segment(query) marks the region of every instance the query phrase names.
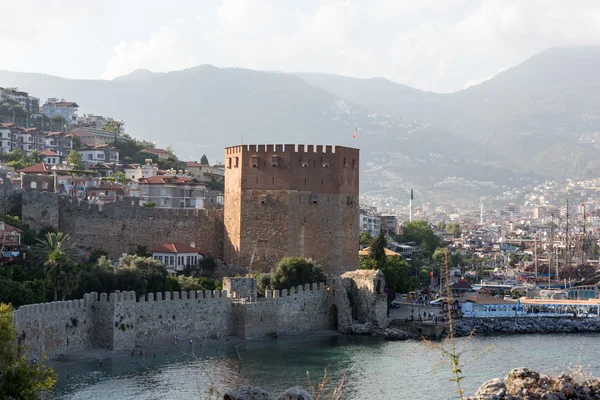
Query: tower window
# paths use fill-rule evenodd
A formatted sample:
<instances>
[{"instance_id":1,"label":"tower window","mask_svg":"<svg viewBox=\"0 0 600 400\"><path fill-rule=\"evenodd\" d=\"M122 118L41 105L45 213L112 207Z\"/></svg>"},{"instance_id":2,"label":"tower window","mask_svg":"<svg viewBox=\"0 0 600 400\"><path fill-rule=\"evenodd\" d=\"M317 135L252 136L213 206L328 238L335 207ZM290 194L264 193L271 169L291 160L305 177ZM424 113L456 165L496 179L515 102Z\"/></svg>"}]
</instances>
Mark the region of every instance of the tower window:
<instances>
[{"instance_id":1,"label":"tower window","mask_svg":"<svg viewBox=\"0 0 600 400\"><path fill-rule=\"evenodd\" d=\"M278 167L279 163L279 156L275 155L272 155L271 158L271 163L272 167Z\"/></svg>"},{"instance_id":2,"label":"tower window","mask_svg":"<svg viewBox=\"0 0 600 400\"><path fill-rule=\"evenodd\" d=\"M266 204L267 202L267 196L265 195L260 195L260 203L262 204Z\"/></svg>"},{"instance_id":3,"label":"tower window","mask_svg":"<svg viewBox=\"0 0 600 400\"><path fill-rule=\"evenodd\" d=\"M301 159L301 167L308 167L308 157L306 156L302 156Z\"/></svg>"},{"instance_id":4,"label":"tower window","mask_svg":"<svg viewBox=\"0 0 600 400\"><path fill-rule=\"evenodd\" d=\"M259 164L259 160L257 155L253 155L251 158L251 164L252 168L258 168Z\"/></svg>"},{"instance_id":5,"label":"tower window","mask_svg":"<svg viewBox=\"0 0 600 400\"><path fill-rule=\"evenodd\" d=\"M234 167L237 168L238 168L239 164L239 157L235 157Z\"/></svg>"},{"instance_id":6,"label":"tower window","mask_svg":"<svg viewBox=\"0 0 600 400\"><path fill-rule=\"evenodd\" d=\"M314 204L318 204L319 202L319 195L317 194L311 194L311 203Z\"/></svg>"},{"instance_id":7,"label":"tower window","mask_svg":"<svg viewBox=\"0 0 600 400\"><path fill-rule=\"evenodd\" d=\"M343 166L344 168L348 168L348 160L349 159L345 158L343 160Z\"/></svg>"},{"instance_id":8,"label":"tower window","mask_svg":"<svg viewBox=\"0 0 600 400\"><path fill-rule=\"evenodd\" d=\"M347 204L349 205L353 204L353 197L351 196L347 196Z\"/></svg>"},{"instance_id":9,"label":"tower window","mask_svg":"<svg viewBox=\"0 0 600 400\"><path fill-rule=\"evenodd\" d=\"M322 159L322 167L327 168L329 167L329 162L328 158L324 157Z\"/></svg>"},{"instance_id":10,"label":"tower window","mask_svg":"<svg viewBox=\"0 0 600 400\"><path fill-rule=\"evenodd\" d=\"M230 157L228 160L228 168L231 169L232 167L232 160Z\"/></svg>"},{"instance_id":11,"label":"tower window","mask_svg":"<svg viewBox=\"0 0 600 400\"><path fill-rule=\"evenodd\" d=\"M356 169L356 159L353 158L352 161L352 169Z\"/></svg>"}]
</instances>

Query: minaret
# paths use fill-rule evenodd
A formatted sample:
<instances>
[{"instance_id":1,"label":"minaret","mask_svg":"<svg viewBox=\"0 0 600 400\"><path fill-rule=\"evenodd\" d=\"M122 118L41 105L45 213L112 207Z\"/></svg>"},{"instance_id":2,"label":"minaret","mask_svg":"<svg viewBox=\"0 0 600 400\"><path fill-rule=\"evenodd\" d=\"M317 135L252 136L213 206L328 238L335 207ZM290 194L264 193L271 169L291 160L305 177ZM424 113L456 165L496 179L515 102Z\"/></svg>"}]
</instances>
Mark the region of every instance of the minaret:
<instances>
[{"instance_id":1,"label":"minaret","mask_svg":"<svg viewBox=\"0 0 600 400\"><path fill-rule=\"evenodd\" d=\"M484 222L484 218L483 205L483 201L481 201L480 204L480 224L483 228Z\"/></svg>"},{"instance_id":2,"label":"minaret","mask_svg":"<svg viewBox=\"0 0 600 400\"><path fill-rule=\"evenodd\" d=\"M413 193L413 189L411 188L409 206L409 222L412 222L413 220L413 206L412 202L414 198Z\"/></svg>"}]
</instances>

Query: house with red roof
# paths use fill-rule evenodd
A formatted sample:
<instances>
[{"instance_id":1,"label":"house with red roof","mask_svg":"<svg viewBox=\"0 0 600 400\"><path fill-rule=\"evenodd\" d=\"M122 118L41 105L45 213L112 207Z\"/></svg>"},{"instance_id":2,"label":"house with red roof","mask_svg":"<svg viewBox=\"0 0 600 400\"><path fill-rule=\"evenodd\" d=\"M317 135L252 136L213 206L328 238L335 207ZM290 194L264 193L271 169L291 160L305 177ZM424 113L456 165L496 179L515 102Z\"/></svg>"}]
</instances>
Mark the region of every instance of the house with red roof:
<instances>
[{"instance_id":1,"label":"house with red roof","mask_svg":"<svg viewBox=\"0 0 600 400\"><path fill-rule=\"evenodd\" d=\"M147 148L143 150L143 152L157 156L158 160L167 160L170 155L170 154L167 150L161 149L151 148Z\"/></svg>"},{"instance_id":2,"label":"house with red roof","mask_svg":"<svg viewBox=\"0 0 600 400\"><path fill-rule=\"evenodd\" d=\"M39 153L43 158L43 161L45 164L54 165L60 164L62 161L62 156L51 150L44 150Z\"/></svg>"},{"instance_id":3,"label":"house with red roof","mask_svg":"<svg viewBox=\"0 0 600 400\"><path fill-rule=\"evenodd\" d=\"M48 175L52 173L51 166L45 163L46 162L43 162L36 164L17 171L18 173L26 175Z\"/></svg>"},{"instance_id":4,"label":"house with red roof","mask_svg":"<svg viewBox=\"0 0 600 400\"><path fill-rule=\"evenodd\" d=\"M3 258L7 258L11 259L19 256L20 252L21 240L21 236L23 232L19 229L12 226L0 220L0 252Z\"/></svg>"},{"instance_id":5,"label":"house with red roof","mask_svg":"<svg viewBox=\"0 0 600 400\"><path fill-rule=\"evenodd\" d=\"M189 244L177 242L159 245L151 249L153 259L160 262L169 270L173 271L174 273L181 272L187 269L197 269L200 260L203 258L204 254L196 248L194 243Z\"/></svg>"},{"instance_id":6,"label":"house with red roof","mask_svg":"<svg viewBox=\"0 0 600 400\"><path fill-rule=\"evenodd\" d=\"M64 99L48 98L46 102L43 104L42 109L43 114L49 118L60 117L65 125L76 125L78 118L78 109L79 105L75 102L65 101Z\"/></svg>"},{"instance_id":7,"label":"house with red roof","mask_svg":"<svg viewBox=\"0 0 600 400\"><path fill-rule=\"evenodd\" d=\"M201 209L205 208L205 196L206 186L190 176L182 174L176 175L160 175L139 179L140 199L140 204L153 202L156 207L165 208L194 208Z\"/></svg>"}]
</instances>

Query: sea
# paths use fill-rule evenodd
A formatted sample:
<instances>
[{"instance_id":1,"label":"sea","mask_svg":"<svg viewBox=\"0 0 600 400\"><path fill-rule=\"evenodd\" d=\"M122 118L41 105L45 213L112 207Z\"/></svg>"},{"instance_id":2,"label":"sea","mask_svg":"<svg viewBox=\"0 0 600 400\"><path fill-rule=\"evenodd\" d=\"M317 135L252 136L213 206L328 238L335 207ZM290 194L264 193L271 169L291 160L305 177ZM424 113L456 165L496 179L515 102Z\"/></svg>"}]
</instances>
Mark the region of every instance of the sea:
<instances>
[{"instance_id":1,"label":"sea","mask_svg":"<svg viewBox=\"0 0 600 400\"><path fill-rule=\"evenodd\" d=\"M245 385L259 386L275 397L291 386L315 387L325 382L324 395L338 385L342 388L342 399L419 399L442 400L458 398L456 384L451 381L451 369L441 347L449 348L450 342L399 341L392 342L373 337L331 335L306 337L288 337L257 341L233 341L207 344L183 343L169 347L145 348L141 354L125 354L103 359L101 366L98 359L54 365L59 378L52 398L64 400L100 400L104 399L147 400L163 399L194 400L211 398L220 399L228 389ZM503 377L514 367L528 367L547 374L574 373L580 376L600 376L600 334L565 334L561 335L525 335L461 338L456 340L464 377L461 382L465 395L472 395L483 382L496 377Z\"/></svg>"}]
</instances>

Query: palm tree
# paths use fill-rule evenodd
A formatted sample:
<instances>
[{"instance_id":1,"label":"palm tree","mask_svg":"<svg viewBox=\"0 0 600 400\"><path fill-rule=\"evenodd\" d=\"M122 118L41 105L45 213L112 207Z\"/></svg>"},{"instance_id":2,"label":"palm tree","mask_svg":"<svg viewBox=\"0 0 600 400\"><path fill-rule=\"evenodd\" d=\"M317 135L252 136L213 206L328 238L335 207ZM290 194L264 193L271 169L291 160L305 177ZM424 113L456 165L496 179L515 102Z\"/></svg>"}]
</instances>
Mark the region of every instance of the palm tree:
<instances>
[{"instance_id":1,"label":"palm tree","mask_svg":"<svg viewBox=\"0 0 600 400\"><path fill-rule=\"evenodd\" d=\"M73 249L70 237L68 234L49 232L45 235L45 240L39 240L32 250L34 258L38 264L44 267L48 278L52 284L54 292L54 301L58 300L58 281L63 275L63 269L73 261Z\"/></svg>"}]
</instances>

